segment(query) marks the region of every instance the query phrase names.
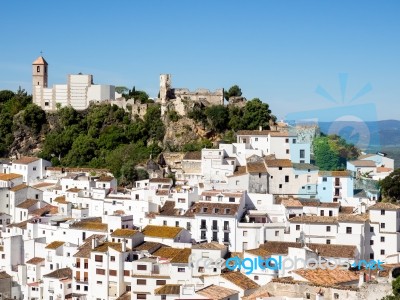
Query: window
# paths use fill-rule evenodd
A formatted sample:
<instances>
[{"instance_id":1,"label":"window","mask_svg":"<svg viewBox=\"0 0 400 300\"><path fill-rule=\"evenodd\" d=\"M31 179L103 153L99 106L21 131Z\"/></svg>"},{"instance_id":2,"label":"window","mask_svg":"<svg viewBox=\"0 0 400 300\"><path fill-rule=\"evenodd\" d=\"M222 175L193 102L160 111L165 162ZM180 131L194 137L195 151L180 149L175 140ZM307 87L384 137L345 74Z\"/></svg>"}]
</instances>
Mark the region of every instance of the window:
<instances>
[{"instance_id":1,"label":"window","mask_svg":"<svg viewBox=\"0 0 400 300\"><path fill-rule=\"evenodd\" d=\"M255 141L258 141L258 138L255 138Z\"/></svg>"},{"instance_id":2,"label":"window","mask_svg":"<svg viewBox=\"0 0 400 300\"><path fill-rule=\"evenodd\" d=\"M279 188L281 189L282 188L282 184L279 184Z\"/></svg>"},{"instance_id":3,"label":"window","mask_svg":"<svg viewBox=\"0 0 400 300\"><path fill-rule=\"evenodd\" d=\"M323 177L322 180L323 182L327 182L327 177Z\"/></svg>"},{"instance_id":4,"label":"window","mask_svg":"<svg viewBox=\"0 0 400 300\"><path fill-rule=\"evenodd\" d=\"M385 210L381 210L381 215L385 215Z\"/></svg>"},{"instance_id":5,"label":"window","mask_svg":"<svg viewBox=\"0 0 400 300\"><path fill-rule=\"evenodd\" d=\"M156 280L156 285L165 285L166 284L166 280Z\"/></svg>"},{"instance_id":6,"label":"window","mask_svg":"<svg viewBox=\"0 0 400 300\"><path fill-rule=\"evenodd\" d=\"M259 276L254 276L254 280L259 280Z\"/></svg>"},{"instance_id":7,"label":"window","mask_svg":"<svg viewBox=\"0 0 400 300\"><path fill-rule=\"evenodd\" d=\"M161 295L161 300L166 300L166 298L167 300L166 295ZM228 299L229 299L229 298L228 297Z\"/></svg>"},{"instance_id":8,"label":"window","mask_svg":"<svg viewBox=\"0 0 400 300\"><path fill-rule=\"evenodd\" d=\"M296 143L296 139L294 139L292 141L294 145Z\"/></svg>"},{"instance_id":9,"label":"window","mask_svg":"<svg viewBox=\"0 0 400 300\"><path fill-rule=\"evenodd\" d=\"M223 198L223 196L218 196L218 201L221 202L222 202Z\"/></svg>"},{"instance_id":10,"label":"window","mask_svg":"<svg viewBox=\"0 0 400 300\"><path fill-rule=\"evenodd\" d=\"M137 285L146 285L146 280L144 279L137 279Z\"/></svg>"},{"instance_id":11,"label":"window","mask_svg":"<svg viewBox=\"0 0 400 300\"><path fill-rule=\"evenodd\" d=\"M329 210L329 216L333 216L333 211L331 210Z\"/></svg>"},{"instance_id":12,"label":"window","mask_svg":"<svg viewBox=\"0 0 400 300\"><path fill-rule=\"evenodd\" d=\"M348 234L352 234L352 227L346 227L346 233Z\"/></svg>"},{"instance_id":13,"label":"window","mask_svg":"<svg viewBox=\"0 0 400 300\"><path fill-rule=\"evenodd\" d=\"M370 253L370 259L374 259L374 253Z\"/></svg>"},{"instance_id":14,"label":"window","mask_svg":"<svg viewBox=\"0 0 400 300\"><path fill-rule=\"evenodd\" d=\"M326 244L331 244L331 240L329 239L327 239L326 242Z\"/></svg>"},{"instance_id":15,"label":"window","mask_svg":"<svg viewBox=\"0 0 400 300\"><path fill-rule=\"evenodd\" d=\"M385 223L381 223L380 226L381 229L385 229Z\"/></svg>"},{"instance_id":16,"label":"window","mask_svg":"<svg viewBox=\"0 0 400 300\"><path fill-rule=\"evenodd\" d=\"M311 297L310 293L306 293L306 299L311 299Z\"/></svg>"},{"instance_id":17,"label":"window","mask_svg":"<svg viewBox=\"0 0 400 300\"><path fill-rule=\"evenodd\" d=\"M95 255L95 261L98 262L103 262L103 256L101 255Z\"/></svg>"},{"instance_id":18,"label":"window","mask_svg":"<svg viewBox=\"0 0 400 300\"><path fill-rule=\"evenodd\" d=\"M282 170L282 167L277 168L280 170ZM271 177L272 177L272 176L271 175Z\"/></svg>"},{"instance_id":19,"label":"window","mask_svg":"<svg viewBox=\"0 0 400 300\"><path fill-rule=\"evenodd\" d=\"M334 299L339 299L339 294L338 293L334 293Z\"/></svg>"},{"instance_id":20,"label":"window","mask_svg":"<svg viewBox=\"0 0 400 300\"><path fill-rule=\"evenodd\" d=\"M286 154L289 154L289 149L286 149Z\"/></svg>"},{"instance_id":21,"label":"window","mask_svg":"<svg viewBox=\"0 0 400 300\"><path fill-rule=\"evenodd\" d=\"M79 290L80 290L80 285L76 285L76 289Z\"/></svg>"},{"instance_id":22,"label":"window","mask_svg":"<svg viewBox=\"0 0 400 300\"><path fill-rule=\"evenodd\" d=\"M137 270L147 270L147 265L137 265Z\"/></svg>"},{"instance_id":23,"label":"window","mask_svg":"<svg viewBox=\"0 0 400 300\"><path fill-rule=\"evenodd\" d=\"M185 203L186 201L186 199L184 198L178 198L178 203Z\"/></svg>"},{"instance_id":24,"label":"window","mask_svg":"<svg viewBox=\"0 0 400 300\"><path fill-rule=\"evenodd\" d=\"M372 240L370 240L370 245L373 245L374 243L374 241Z\"/></svg>"},{"instance_id":25,"label":"window","mask_svg":"<svg viewBox=\"0 0 400 300\"><path fill-rule=\"evenodd\" d=\"M300 150L300 152L299 155L300 153L300 158L305 158L305 150L301 149L303 150Z\"/></svg>"},{"instance_id":26,"label":"window","mask_svg":"<svg viewBox=\"0 0 400 300\"><path fill-rule=\"evenodd\" d=\"M203 213L205 213L209 210L208 209L207 207L203 207Z\"/></svg>"},{"instance_id":27,"label":"window","mask_svg":"<svg viewBox=\"0 0 400 300\"><path fill-rule=\"evenodd\" d=\"M105 270L103 269L96 269L96 274L101 275L105 275Z\"/></svg>"},{"instance_id":28,"label":"window","mask_svg":"<svg viewBox=\"0 0 400 300\"><path fill-rule=\"evenodd\" d=\"M37 66L37 73L41 72L40 71L40 66Z\"/></svg>"},{"instance_id":29,"label":"window","mask_svg":"<svg viewBox=\"0 0 400 300\"><path fill-rule=\"evenodd\" d=\"M289 176L287 174L285 177L285 181L286 183L289 182Z\"/></svg>"},{"instance_id":30,"label":"window","mask_svg":"<svg viewBox=\"0 0 400 300\"><path fill-rule=\"evenodd\" d=\"M112 276L117 276L117 271L115 270L111 270L110 268L109 273L109 275Z\"/></svg>"},{"instance_id":31,"label":"window","mask_svg":"<svg viewBox=\"0 0 400 300\"><path fill-rule=\"evenodd\" d=\"M279 235L279 231L275 231L275 236L278 237Z\"/></svg>"},{"instance_id":32,"label":"window","mask_svg":"<svg viewBox=\"0 0 400 300\"><path fill-rule=\"evenodd\" d=\"M331 232L331 226L326 226L326 230L327 232Z\"/></svg>"},{"instance_id":33,"label":"window","mask_svg":"<svg viewBox=\"0 0 400 300\"><path fill-rule=\"evenodd\" d=\"M324 210L321 210L320 212L320 216L324 216Z\"/></svg>"},{"instance_id":34,"label":"window","mask_svg":"<svg viewBox=\"0 0 400 300\"><path fill-rule=\"evenodd\" d=\"M246 237L247 235L247 231L243 231L243 236Z\"/></svg>"},{"instance_id":35,"label":"window","mask_svg":"<svg viewBox=\"0 0 400 300\"><path fill-rule=\"evenodd\" d=\"M289 143L289 139L285 139L285 143Z\"/></svg>"},{"instance_id":36,"label":"window","mask_svg":"<svg viewBox=\"0 0 400 300\"><path fill-rule=\"evenodd\" d=\"M204 273L204 267L198 267L198 272L200 273Z\"/></svg>"},{"instance_id":37,"label":"window","mask_svg":"<svg viewBox=\"0 0 400 300\"><path fill-rule=\"evenodd\" d=\"M110 261L114 262L115 260L115 256L110 256Z\"/></svg>"},{"instance_id":38,"label":"window","mask_svg":"<svg viewBox=\"0 0 400 300\"><path fill-rule=\"evenodd\" d=\"M380 251L381 255L385 255L385 250L383 249Z\"/></svg>"},{"instance_id":39,"label":"window","mask_svg":"<svg viewBox=\"0 0 400 300\"><path fill-rule=\"evenodd\" d=\"M84 291L88 291L88 286L84 286Z\"/></svg>"},{"instance_id":40,"label":"window","mask_svg":"<svg viewBox=\"0 0 400 300\"><path fill-rule=\"evenodd\" d=\"M299 231L300 229L300 225L296 225L296 231Z\"/></svg>"},{"instance_id":41,"label":"window","mask_svg":"<svg viewBox=\"0 0 400 300\"><path fill-rule=\"evenodd\" d=\"M68 284L67 287L68 288L70 289L72 286L72 284Z\"/></svg>"},{"instance_id":42,"label":"window","mask_svg":"<svg viewBox=\"0 0 400 300\"><path fill-rule=\"evenodd\" d=\"M374 228L372 227L370 227L370 232L373 233L374 232Z\"/></svg>"},{"instance_id":43,"label":"window","mask_svg":"<svg viewBox=\"0 0 400 300\"><path fill-rule=\"evenodd\" d=\"M163 222L163 226L167 226L167 221L165 219Z\"/></svg>"},{"instance_id":44,"label":"window","mask_svg":"<svg viewBox=\"0 0 400 300\"><path fill-rule=\"evenodd\" d=\"M147 299L147 295L145 294L137 294L137 299L144 300L142 299Z\"/></svg>"},{"instance_id":45,"label":"window","mask_svg":"<svg viewBox=\"0 0 400 300\"><path fill-rule=\"evenodd\" d=\"M230 214L230 209L228 208L226 209L225 210L225 214Z\"/></svg>"},{"instance_id":46,"label":"window","mask_svg":"<svg viewBox=\"0 0 400 300\"><path fill-rule=\"evenodd\" d=\"M175 227L179 227L179 221L175 221Z\"/></svg>"},{"instance_id":47,"label":"window","mask_svg":"<svg viewBox=\"0 0 400 300\"><path fill-rule=\"evenodd\" d=\"M128 270L124 270L124 276L130 276L130 271Z\"/></svg>"},{"instance_id":48,"label":"window","mask_svg":"<svg viewBox=\"0 0 400 300\"><path fill-rule=\"evenodd\" d=\"M380 238L381 242L385 242L385 237L382 237Z\"/></svg>"},{"instance_id":49,"label":"window","mask_svg":"<svg viewBox=\"0 0 400 300\"><path fill-rule=\"evenodd\" d=\"M233 197L229 197L229 202L235 202L235 198Z\"/></svg>"}]
</instances>

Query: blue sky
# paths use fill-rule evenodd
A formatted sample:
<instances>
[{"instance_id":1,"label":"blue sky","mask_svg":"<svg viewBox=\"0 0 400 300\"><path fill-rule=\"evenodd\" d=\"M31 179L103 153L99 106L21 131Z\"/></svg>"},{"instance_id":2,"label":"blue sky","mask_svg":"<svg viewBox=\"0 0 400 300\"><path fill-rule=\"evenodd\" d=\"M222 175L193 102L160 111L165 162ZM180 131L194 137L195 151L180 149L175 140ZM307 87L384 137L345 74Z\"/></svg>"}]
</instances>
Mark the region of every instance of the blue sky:
<instances>
[{"instance_id":1,"label":"blue sky","mask_svg":"<svg viewBox=\"0 0 400 300\"><path fill-rule=\"evenodd\" d=\"M172 73L172 86L177 87L216 89L238 84L247 98L258 97L269 104L272 112L282 119L288 114L348 105L348 101L366 84L371 84L372 90L350 104L375 103L378 119L399 119L400 81L400 1L223 1L101 1L70 0L66 1L26 1L14 0L1 3L0 33L2 40L0 48L0 89L16 90L19 85L31 92L31 63L42 52L49 64L49 84L65 83L67 74L79 72L93 74L95 83L121 85L145 90L152 96L157 96L160 73ZM339 103L330 102L315 91L319 85L331 94ZM342 101L339 74L348 74L348 78L345 96Z\"/></svg>"}]
</instances>

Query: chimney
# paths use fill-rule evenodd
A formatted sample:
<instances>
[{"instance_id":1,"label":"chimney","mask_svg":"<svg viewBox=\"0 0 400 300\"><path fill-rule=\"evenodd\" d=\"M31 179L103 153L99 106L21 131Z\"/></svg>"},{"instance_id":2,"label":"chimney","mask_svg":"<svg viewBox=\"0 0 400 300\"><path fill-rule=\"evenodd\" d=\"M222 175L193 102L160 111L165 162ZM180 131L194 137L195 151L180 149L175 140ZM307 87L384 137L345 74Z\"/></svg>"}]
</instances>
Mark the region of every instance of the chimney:
<instances>
[{"instance_id":1,"label":"chimney","mask_svg":"<svg viewBox=\"0 0 400 300\"><path fill-rule=\"evenodd\" d=\"M259 131L262 131L262 126L259 126Z\"/></svg>"},{"instance_id":2,"label":"chimney","mask_svg":"<svg viewBox=\"0 0 400 300\"><path fill-rule=\"evenodd\" d=\"M359 282L358 287L360 287L364 284L365 280L365 273L361 272L360 271L359 278Z\"/></svg>"},{"instance_id":3,"label":"chimney","mask_svg":"<svg viewBox=\"0 0 400 300\"><path fill-rule=\"evenodd\" d=\"M95 236L92 240L92 249L96 248L98 245L98 240Z\"/></svg>"},{"instance_id":4,"label":"chimney","mask_svg":"<svg viewBox=\"0 0 400 300\"><path fill-rule=\"evenodd\" d=\"M124 238L122 241L121 249L123 253L126 252L126 241Z\"/></svg>"}]
</instances>

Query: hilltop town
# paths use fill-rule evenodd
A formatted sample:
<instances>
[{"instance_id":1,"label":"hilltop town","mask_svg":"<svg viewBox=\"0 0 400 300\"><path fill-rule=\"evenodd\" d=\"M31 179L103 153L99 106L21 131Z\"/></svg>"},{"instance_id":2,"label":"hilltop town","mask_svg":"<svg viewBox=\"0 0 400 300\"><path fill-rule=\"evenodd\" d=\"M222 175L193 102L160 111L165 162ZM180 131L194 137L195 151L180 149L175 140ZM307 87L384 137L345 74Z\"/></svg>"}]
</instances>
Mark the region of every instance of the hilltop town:
<instances>
[{"instance_id":1,"label":"hilltop town","mask_svg":"<svg viewBox=\"0 0 400 300\"><path fill-rule=\"evenodd\" d=\"M50 160L37 156L18 155L0 160L0 294L2 299L109 299L114 300L137 299L222 299L226 300L287 299L380 299L392 293L392 283L399 273L400 223L400 204L382 201L378 182L394 172L394 161L384 153L360 154L345 163L343 170L323 170L314 163L312 142L319 134L317 127L295 127L269 119L266 126L235 130L235 140L228 143L222 140L194 151L174 151L164 149L157 155L149 154L137 168L146 172L148 179L139 178L124 186L110 168L63 166L59 153L49 153ZM33 62L33 103L49 114L65 107L83 111L91 105L115 105L143 119L149 107L160 104L160 118L173 111L183 118L195 107L201 109L224 104L225 93L223 89L212 92L203 89L194 91L172 88L170 75L160 75L160 95L154 102L142 103L135 99L126 99L110 85L94 85L92 75L69 75L67 84L48 87L48 64L42 56ZM271 261L300 261L287 268L274 264L258 263L260 258ZM239 108L250 102L241 96L229 97L229 104ZM251 268L241 262L256 262ZM224 261L237 262L237 268L230 265ZM303 262L312 260L319 263L310 265ZM80 158L70 154L69 160Z\"/></svg>"}]
</instances>

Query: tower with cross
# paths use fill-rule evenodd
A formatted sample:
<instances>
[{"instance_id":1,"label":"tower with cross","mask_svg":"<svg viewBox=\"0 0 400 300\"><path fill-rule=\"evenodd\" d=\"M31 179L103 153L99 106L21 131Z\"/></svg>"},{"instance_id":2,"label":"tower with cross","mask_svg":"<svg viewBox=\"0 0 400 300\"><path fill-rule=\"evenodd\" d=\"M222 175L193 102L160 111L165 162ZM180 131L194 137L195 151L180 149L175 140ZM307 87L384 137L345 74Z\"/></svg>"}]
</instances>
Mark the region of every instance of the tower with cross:
<instances>
[{"instance_id":1,"label":"tower with cross","mask_svg":"<svg viewBox=\"0 0 400 300\"><path fill-rule=\"evenodd\" d=\"M43 88L47 88L48 86L48 64L42 55L42 51L41 54L32 64L32 87L33 103L40 105L40 98Z\"/></svg>"}]
</instances>

